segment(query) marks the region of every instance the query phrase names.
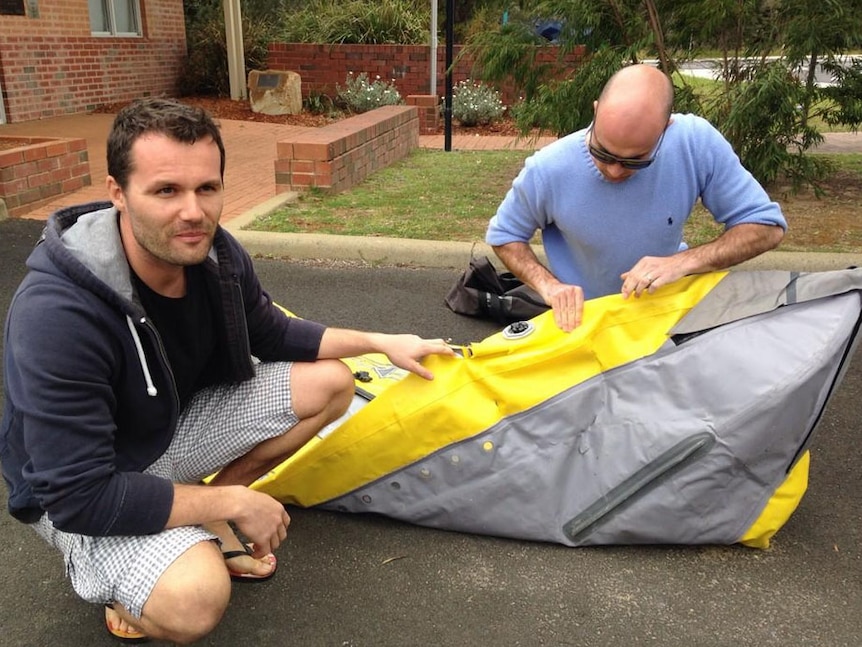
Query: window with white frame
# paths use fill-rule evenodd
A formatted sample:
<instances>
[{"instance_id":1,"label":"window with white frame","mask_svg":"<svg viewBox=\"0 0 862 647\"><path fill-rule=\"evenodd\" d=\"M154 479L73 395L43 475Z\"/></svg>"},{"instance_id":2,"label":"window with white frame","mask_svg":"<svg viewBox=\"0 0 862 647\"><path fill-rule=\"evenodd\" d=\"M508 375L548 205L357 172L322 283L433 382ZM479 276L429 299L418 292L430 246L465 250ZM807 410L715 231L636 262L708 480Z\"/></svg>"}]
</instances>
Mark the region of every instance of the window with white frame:
<instances>
[{"instance_id":1,"label":"window with white frame","mask_svg":"<svg viewBox=\"0 0 862 647\"><path fill-rule=\"evenodd\" d=\"M135 36L141 36L140 17L140 0L88 0L91 31L94 35Z\"/></svg>"}]
</instances>

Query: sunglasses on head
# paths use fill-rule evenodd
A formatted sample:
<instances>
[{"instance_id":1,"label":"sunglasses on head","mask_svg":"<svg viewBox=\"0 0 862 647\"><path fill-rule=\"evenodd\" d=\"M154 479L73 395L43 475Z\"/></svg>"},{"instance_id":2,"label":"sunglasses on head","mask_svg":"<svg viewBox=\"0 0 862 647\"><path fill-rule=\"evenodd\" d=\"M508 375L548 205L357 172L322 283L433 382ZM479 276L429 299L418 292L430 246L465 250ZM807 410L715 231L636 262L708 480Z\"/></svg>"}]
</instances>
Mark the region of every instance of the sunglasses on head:
<instances>
[{"instance_id":1,"label":"sunglasses on head","mask_svg":"<svg viewBox=\"0 0 862 647\"><path fill-rule=\"evenodd\" d=\"M624 158L616 156L610 153L603 148L596 138L597 145L592 144L595 137L594 128L594 124L590 124L589 133L590 137L588 147L590 154L597 160L602 163L609 165L618 164L624 168L630 170L640 170L649 167L654 161L663 140L666 129L662 131L661 135L656 145L652 156L648 158Z\"/></svg>"}]
</instances>

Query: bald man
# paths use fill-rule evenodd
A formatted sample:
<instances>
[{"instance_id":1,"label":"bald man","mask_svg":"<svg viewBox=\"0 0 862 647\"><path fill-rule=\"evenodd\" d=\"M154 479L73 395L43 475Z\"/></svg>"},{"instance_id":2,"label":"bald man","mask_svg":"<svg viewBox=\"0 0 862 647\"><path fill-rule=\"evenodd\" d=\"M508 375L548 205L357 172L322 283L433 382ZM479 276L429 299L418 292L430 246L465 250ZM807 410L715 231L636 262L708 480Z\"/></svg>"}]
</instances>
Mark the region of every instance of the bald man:
<instances>
[{"instance_id":1,"label":"bald man","mask_svg":"<svg viewBox=\"0 0 862 647\"><path fill-rule=\"evenodd\" d=\"M729 268L777 246L788 227L779 207L743 166L729 143L709 122L695 115L672 113L673 87L667 75L650 65L634 65L622 69L609 80L595 104L593 121L587 128L557 140L529 158L489 224L486 240L507 268L538 292L553 309L556 324L569 332L581 323L584 300L619 292L626 298L655 290L690 274ZM725 231L713 241L690 249L683 241L683 226L699 198ZM549 268L541 264L528 242L540 230Z\"/></svg>"}]
</instances>

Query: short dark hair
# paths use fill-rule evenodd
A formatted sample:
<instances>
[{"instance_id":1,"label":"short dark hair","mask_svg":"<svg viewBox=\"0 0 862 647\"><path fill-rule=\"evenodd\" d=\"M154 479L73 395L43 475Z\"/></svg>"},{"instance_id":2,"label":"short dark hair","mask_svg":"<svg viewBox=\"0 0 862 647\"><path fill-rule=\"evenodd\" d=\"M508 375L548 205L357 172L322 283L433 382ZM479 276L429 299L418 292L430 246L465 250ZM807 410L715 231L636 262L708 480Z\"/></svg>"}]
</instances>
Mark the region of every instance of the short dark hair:
<instances>
[{"instance_id":1,"label":"short dark hair","mask_svg":"<svg viewBox=\"0 0 862 647\"><path fill-rule=\"evenodd\" d=\"M176 100L161 98L146 98L137 100L121 109L114 120L107 144L107 170L121 188L125 189L132 170L131 149L135 141L144 134L151 133L161 134L181 143L191 144L210 136L217 144L220 154L220 172L223 180L225 165L225 151L218 124L214 120L204 109L188 105Z\"/></svg>"}]
</instances>

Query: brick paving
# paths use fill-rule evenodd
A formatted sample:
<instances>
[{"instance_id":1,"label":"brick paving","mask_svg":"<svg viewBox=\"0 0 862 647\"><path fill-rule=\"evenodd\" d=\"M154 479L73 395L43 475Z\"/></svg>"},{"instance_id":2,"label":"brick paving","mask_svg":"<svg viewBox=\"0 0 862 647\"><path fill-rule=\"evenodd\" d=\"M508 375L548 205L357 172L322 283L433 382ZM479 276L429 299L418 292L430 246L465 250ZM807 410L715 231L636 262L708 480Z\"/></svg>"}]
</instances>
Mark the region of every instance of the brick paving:
<instances>
[{"instance_id":1,"label":"brick paving","mask_svg":"<svg viewBox=\"0 0 862 647\"><path fill-rule=\"evenodd\" d=\"M222 222L227 222L236 217L276 196L274 165L277 141L300 127L247 121L220 120L227 156L225 179L226 192ZM114 115L98 114L78 114L42 120L0 125L0 136L84 137L87 141L92 184L53 200L26 215L30 219L46 219L50 213L61 207L106 199L106 139ZM452 135L452 150L535 150L553 141L554 137L527 138L469 135ZM862 152L862 133L830 133L818 150L824 152ZM445 141L443 135L420 136L420 147L443 150Z\"/></svg>"}]
</instances>

